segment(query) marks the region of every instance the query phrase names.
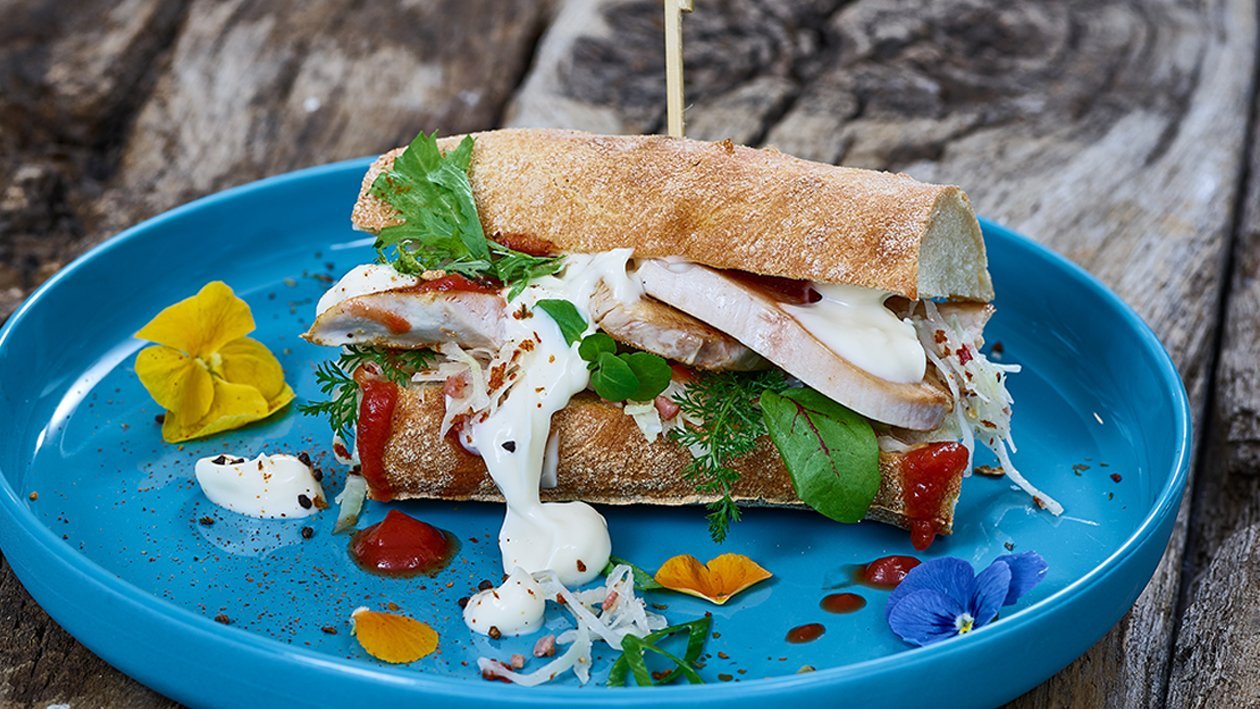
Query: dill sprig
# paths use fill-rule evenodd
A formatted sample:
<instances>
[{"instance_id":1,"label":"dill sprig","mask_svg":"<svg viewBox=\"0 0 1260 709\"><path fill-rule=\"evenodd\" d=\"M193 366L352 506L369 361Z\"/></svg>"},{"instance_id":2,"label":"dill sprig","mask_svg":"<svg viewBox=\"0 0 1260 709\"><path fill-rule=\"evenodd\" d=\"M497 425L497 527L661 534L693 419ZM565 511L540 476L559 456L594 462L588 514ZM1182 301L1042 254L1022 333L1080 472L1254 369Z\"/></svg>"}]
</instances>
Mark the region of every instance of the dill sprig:
<instances>
[{"instance_id":1,"label":"dill sprig","mask_svg":"<svg viewBox=\"0 0 1260 709\"><path fill-rule=\"evenodd\" d=\"M358 420L358 399L359 389L353 377L354 372L364 365L373 365L383 377L402 387L409 383L413 374L429 367L433 353L428 350L396 350L376 349L358 346L346 346L337 360L325 362L317 367L315 377L321 391L328 399L299 405L298 410L305 415L326 417L334 433L348 442L352 437Z\"/></svg>"},{"instance_id":2,"label":"dill sprig","mask_svg":"<svg viewBox=\"0 0 1260 709\"><path fill-rule=\"evenodd\" d=\"M682 472L700 493L721 495L718 499L708 504L709 531L714 541L720 543L726 538L730 525L740 520L740 509L731 497L732 489L740 474L729 466L731 462L752 452L759 437L768 433L758 403L761 394L766 390L781 391L788 387L783 375L778 369L755 373L725 372L705 375L687 386L674 400L686 416L701 420L701 425L676 428L671 434L672 439L697 453Z\"/></svg>"}]
</instances>

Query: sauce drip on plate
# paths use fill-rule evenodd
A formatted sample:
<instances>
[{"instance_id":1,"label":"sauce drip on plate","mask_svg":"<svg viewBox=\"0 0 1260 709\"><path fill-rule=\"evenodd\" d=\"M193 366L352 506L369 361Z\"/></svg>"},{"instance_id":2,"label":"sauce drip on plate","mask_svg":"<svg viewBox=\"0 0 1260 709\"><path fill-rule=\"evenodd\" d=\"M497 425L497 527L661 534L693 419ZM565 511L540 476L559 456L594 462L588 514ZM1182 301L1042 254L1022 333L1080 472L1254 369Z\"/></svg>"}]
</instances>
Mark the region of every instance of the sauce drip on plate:
<instances>
[{"instance_id":1,"label":"sauce drip on plate","mask_svg":"<svg viewBox=\"0 0 1260 709\"><path fill-rule=\"evenodd\" d=\"M355 562L366 571L383 576L406 577L424 574L434 575L448 564L458 549L453 536L439 529L396 510L390 510L383 521L356 532L350 541L350 553Z\"/></svg>"},{"instance_id":2,"label":"sauce drip on plate","mask_svg":"<svg viewBox=\"0 0 1260 709\"><path fill-rule=\"evenodd\" d=\"M795 627L788 631L786 638L787 642L795 644L799 644L811 642L822 636L825 632L825 627L819 623L810 623Z\"/></svg>"},{"instance_id":3,"label":"sauce drip on plate","mask_svg":"<svg viewBox=\"0 0 1260 709\"><path fill-rule=\"evenodd\" d=\"M820 603L820 608L831 613L843 614L856 612L867 605L867 601L859 594L847 593L835 593L825 596Z\"/></svg>"},{"instance_id":4,"label":"sauce drip on plate","mask_svg":"<svg viewBox=\"0 0 1260 709\"><path fill-rule=\"evenodd\" d=\"M920 564L920 560L911 556L893 555L879 558L858 567L855 580L859 583L876 588L889 590L895 588L911 570Z\"/></svg>"}]
</instances>

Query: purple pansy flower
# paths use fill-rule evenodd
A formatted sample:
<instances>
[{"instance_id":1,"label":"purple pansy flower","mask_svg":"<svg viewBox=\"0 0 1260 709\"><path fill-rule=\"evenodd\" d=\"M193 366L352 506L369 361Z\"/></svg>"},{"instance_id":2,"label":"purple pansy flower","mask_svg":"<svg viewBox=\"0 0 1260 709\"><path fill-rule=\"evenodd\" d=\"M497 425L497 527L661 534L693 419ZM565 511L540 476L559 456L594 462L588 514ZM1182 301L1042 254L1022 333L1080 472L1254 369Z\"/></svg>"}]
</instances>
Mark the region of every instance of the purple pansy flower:
<instances>
[{"instance_id":1,"label":"purple pansy flower","mask_svg":"<svg viewBox=\"0 0 1260 709\"><path fill-rule=\"evenodd\" d=\"M926 645L969 632L992 621L1003 606L1012 604L1042 580L1049 566L1038 553L1031 551L998 557L989 567L977 575L969 562L951 557L930 560L912 569L892 593L886 609L886 616L891 629L906 642L917 645Z\"/></svg>"}]
</instances>

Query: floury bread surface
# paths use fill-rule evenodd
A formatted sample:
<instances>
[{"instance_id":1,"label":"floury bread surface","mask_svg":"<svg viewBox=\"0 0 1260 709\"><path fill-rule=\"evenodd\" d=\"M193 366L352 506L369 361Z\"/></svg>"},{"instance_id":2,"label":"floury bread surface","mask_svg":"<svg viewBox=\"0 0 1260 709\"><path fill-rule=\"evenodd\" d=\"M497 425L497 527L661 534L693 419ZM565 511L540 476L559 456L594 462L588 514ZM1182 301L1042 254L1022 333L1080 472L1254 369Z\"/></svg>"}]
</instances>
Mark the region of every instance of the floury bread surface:
<instances>
[{"instance_id":1,"label":"floury bread surface","mask_svg":"<svg viewBox=\"0 0 1260 709\"><path fill-rule=\"evenodd\" d=\"M544 244L556 251L591 253L632 246L638 258L675 256L710 266L802 280L848 284L883 290L912 299L932 297L988 302L994 297L981 232L967 196L957 187L924 184L905 175L841 167L802 160L773 150L658 136L609 136L547 129L510 129L474 134L476 141L469 174L480 218L488 236L505 235ZM395 209L368 193L373 181L401 153L401 148L382 155L369 169L352 216L355 227L374 233L398 221ZM462 136L440 139L440 149L451 150Z\"/></svg>"}]
</instances>

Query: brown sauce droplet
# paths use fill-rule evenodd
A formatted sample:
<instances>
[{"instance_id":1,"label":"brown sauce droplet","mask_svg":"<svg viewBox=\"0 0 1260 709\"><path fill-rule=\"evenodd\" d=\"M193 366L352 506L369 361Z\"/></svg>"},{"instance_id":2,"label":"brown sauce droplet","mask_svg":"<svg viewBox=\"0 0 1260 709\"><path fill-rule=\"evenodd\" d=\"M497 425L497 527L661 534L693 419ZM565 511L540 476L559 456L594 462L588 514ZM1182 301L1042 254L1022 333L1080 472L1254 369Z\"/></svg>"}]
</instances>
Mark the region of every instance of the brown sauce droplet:
<instances>
[{"instance_id":1,"label":"brown sauce droplet","mask_svg":"<svg viewBox=\"0 0 1260 709\"><path fill-rule=\"evenodd\" d=\"M840 614L856 612L867 605L867 601L862 596L852 593L833 593L824 597L820 603L820 607L827 612Z\"/></svg>"},{"instance_id":2,"label":"brown sauce droplet","mask_svg":"<svg viewBox=\"0 0 1260 709\"><path fill-rule=\"evenodd\" d=\"M814 641L820 637L825 633L825 627L819 623L810 623L793 628L786 634L786 639L789 643L800 644Z\"/></svg>"}]
</instances>

